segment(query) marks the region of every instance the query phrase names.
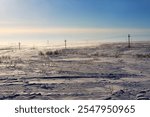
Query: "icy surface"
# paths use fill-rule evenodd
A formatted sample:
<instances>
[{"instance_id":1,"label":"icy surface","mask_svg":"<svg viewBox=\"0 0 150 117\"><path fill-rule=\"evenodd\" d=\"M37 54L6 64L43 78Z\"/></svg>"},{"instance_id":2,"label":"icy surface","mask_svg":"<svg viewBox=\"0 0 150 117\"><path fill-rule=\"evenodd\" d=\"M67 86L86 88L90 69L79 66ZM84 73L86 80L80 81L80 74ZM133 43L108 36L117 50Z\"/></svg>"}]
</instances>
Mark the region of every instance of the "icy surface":
<instances>
[{"instance_id":1,"label":"icy surface","mask_svg":"<svg viewBox=\"0 0 150 117\"><path fill-rule=\"evenodd\" d=\"M23 48L20 50L12 48L1 48L0 51L0 99L124 99L122 100L131 99L131 100L138 99L150 99L150 43L133 43L130 49L125 43L114 43L112 44L105 44L97 46L85 47L72 48L62 49L58 50L58 53L50 55L44 54L47 52L56 51L46 48L47 49L29 48ZM44 55L38 53L42 52Z\"/></svg>"}]
</instances>

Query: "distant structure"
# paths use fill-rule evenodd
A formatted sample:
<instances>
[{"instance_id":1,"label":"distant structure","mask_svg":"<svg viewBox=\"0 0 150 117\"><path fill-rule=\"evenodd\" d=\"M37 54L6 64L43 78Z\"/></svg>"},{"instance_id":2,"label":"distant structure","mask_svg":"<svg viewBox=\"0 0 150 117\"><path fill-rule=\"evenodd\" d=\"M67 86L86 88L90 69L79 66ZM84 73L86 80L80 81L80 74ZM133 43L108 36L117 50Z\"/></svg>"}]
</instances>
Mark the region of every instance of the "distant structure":
<instances>
[{"instance_id":1,"label":"distant structure","mask_svg":"<svg viewBox=\"0 0 150 117\"><path fill-rule=\"evenodd\" d=\"M18 43L19 49L20 51L21 48L21 43L20 42Z\"/></svg>"},{"instance_id":2,"label":"distant structure","mask_svg":"<svg viewBox=\"0 0 150 117\"><path fill-rule=\"evenodd\" d=\"M49 45L49 40L47 40L47 45Z\"/></svg>"},{"instance_id":3,"label":"distant structure","mask_svg":"<svg viewBox=\"0 0 150 117\"><path fill-rule=\"evenodd\" d=\"M65 50L67 47L67 40L63 41L65 42Z\"/></svg>"},{"instance_id":4,"label":"distant structure","mask_svg":"<svg viewBox=\"0 0 150 117\"><path fill-rule=\"evenodd\" d=\"M128 35L128 48L132 47L131 46L131 40L130 39L131 35L129 33Z\"/></svg>"}]
</instances>

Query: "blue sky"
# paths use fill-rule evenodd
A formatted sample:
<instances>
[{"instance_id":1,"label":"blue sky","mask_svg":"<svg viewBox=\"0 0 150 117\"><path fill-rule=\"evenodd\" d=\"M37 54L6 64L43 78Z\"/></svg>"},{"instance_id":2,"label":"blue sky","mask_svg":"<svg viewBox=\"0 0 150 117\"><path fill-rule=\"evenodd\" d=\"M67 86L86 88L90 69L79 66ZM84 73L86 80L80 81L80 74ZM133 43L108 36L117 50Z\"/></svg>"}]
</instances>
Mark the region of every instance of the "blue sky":
<instances>
[{"instance_id":1,"label":"blue sky","mask_svg":"<svg viewBox=\"0 0 150 117\"><path fill-rule=\"evenodd\" d=\"M60 40L65 38L68 39L81 39L90 40L94 39L98 40L115 41L122 40L126 39L126 35L129 33L138 40L150 40L150 0L0 0L0 40L4 39L13 40L18 40L20 39L25 40L29 40L33 39L34 40L38 39L42 40L56 40L54 39Z\"/></svg>"}]
</instances>

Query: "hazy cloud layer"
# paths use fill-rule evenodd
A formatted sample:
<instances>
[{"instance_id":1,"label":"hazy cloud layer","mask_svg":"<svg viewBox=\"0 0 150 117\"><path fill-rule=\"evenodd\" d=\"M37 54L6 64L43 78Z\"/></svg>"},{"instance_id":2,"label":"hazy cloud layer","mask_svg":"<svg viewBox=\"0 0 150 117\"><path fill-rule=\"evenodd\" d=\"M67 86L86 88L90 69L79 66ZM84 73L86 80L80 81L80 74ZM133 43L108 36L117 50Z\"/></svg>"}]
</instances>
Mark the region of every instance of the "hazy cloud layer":
<instances>
[{"instance_id":1,"label":"hazy cloud layer","mask_svg":"<svg viewBox=\"0 0 150 117\"><path fill-rule=\"evenodd\" d=\"M38 33L43 34L73 34L88 33L101 33L99 34L104 33L150 33L150 29L121 29L113 28L115 29L109 28L35 28L31 27L33 28L29 27L28 28L26 27L24 28L22 27L18 28L0 28L0 33L1 35L10 34L40 34Z\"/></svg>"}]
</instances>

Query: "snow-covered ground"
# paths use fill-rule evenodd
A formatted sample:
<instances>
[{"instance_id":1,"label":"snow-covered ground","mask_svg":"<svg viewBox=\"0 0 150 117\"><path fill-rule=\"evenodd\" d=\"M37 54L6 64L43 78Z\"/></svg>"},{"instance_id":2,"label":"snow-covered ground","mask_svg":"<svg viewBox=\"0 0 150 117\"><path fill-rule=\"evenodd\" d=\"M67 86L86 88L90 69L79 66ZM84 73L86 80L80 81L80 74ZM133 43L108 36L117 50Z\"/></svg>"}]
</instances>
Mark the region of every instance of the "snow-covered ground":
<instances>
[{"instance_id":1,"label":"snow-covered ground","mask_svg":"<svg viewBox=\"0 0 150 117\"><path fill-rule=\"evenodd\" d=\"M0 99L124 99L122 100L129 99L150 99L150 42L144 43L133 43L129 49L126 43L112 43L93 46L70 48L65 49L53 50L46 48L23 48L20 50L12 48L1 48L0 51Z\"/></svg>"}]
</instances>

